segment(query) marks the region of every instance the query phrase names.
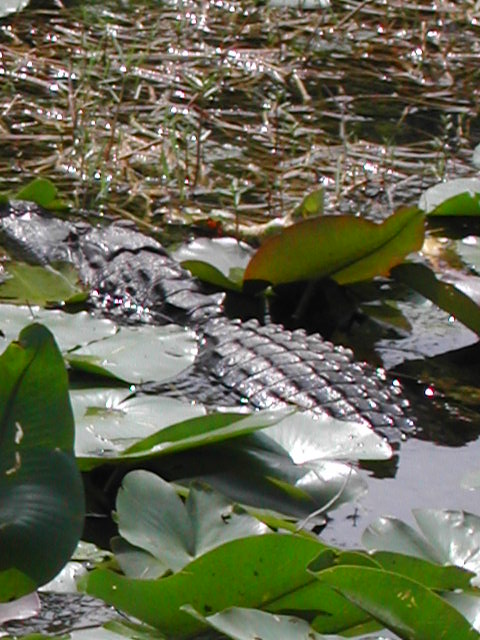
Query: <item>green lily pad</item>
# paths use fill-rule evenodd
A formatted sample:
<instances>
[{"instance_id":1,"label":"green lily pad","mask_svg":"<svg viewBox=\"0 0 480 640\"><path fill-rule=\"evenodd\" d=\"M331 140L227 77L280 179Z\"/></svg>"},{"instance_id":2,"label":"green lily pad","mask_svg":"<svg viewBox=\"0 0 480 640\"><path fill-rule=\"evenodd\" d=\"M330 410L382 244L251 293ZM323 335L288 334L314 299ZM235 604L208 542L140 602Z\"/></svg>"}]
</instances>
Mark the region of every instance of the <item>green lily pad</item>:
<instances>
[{"instance_id":1,"label":"green lily pad","mask_svg":"<svg viewBox=\"0 0 480 640\"><path fill-rule=\"evenodd\" d=\"M408 640L436 640L440 638L451 640L471 640L480 638L478 632L472 628L470 623L452 606L437 594L416 581L399 574L370 567L352 566L340 566L315 573L317 578L334 589L351 603L357 606L400 636Z\"/></svg>"},{"instance_id":2,"label":"green lily pad","mask_svg":"<svg viewBox=\"0 0 480 640\"><path fill-rule=\"evenodd\" d=\"M144 551L147 563L151 557L157 570L160 562L164 567L164 571L177 572L194 559L229 541L240 538L267 533L269 528L241 508L232 504L222 496L205 486L194 484L191 488L185 503L179 497L170 484L154 474L146 471L133 471L126 476L119 491L116 504L119 533L130 544ZM122 566L121 557L117 558Z\"/></svg>"},{"instance_id":3,"label":"green lily pad","mask_svg":"<svg viewBox=\"0 0 480 640\"><path fill-rule=\"evenodd\" d=\"M480 238L477 236L469 236L460 240L455 243L456 252L460 257L465 265L467 265L477 276L480 275Z\"/></svg>"},{"instance_id":4,"label":"green lily pad","mask_svg":"<svg viewBox=\"0 0 480 640\"><path fill-rule=\"evenodd\" d=\"M14 590L8 599L21 595L11 578L11 570L19 570L36 586L49 582L70 558L82 531L84 511L83 485L73 455L74 423L68 396L68 381L63 359L50 332L40 324L33 324L22 331L18 341L11 344L0 358L0 435L2 443L0 454L0 591L5 599L9 583ZM28 586L22 578L21 587L26 590Z\"/></svg>"},{"instance_id":5,"label":"green lily pad","mask_svg":"<svg viewBox=\"0 0 480 640\"><path fill-rule=\"evenodd\" d=\"M233 238L222 238L218 239L198 238L188 244L182 246L173 253L173 257L194 275L204 281L225 289L241 290L244 271L253 253L250 246Z\"/></svg>"},{"instance_id":6,"label":"green lily pad","mask_svg":"<svg viewBox=\"0 0 480 640\"><path fill-rule=\"evenodd\" d=\"M203 616L212 615L232 606L252 608L263 608L271 606L279 597L286 598L287 603L312 583L316 589L315 579L306 570L306 566L325 549L325 545L314 539L301 536L274 534L267 534L230 541L200 556L174 575L156 580L141 580L124 577L107 570L95 570L83 579L81 585L90 594L101 598L170 636L185 636L205 629L205 623L194 619L181 608L189 604Z\"/></svg>"},{"instance_id":7,"label":"green lily pad","mask_svg":"<svg viewBox=\"0 0 480 640\"><path fill-rule=\"evenodd\" d=\"M99 388L96 389L73 390L70 395L76 424L75 452L83 467L89 459L92 465L96 459L100 464L106 457L119 456L131 446L175 423L205 414L205 410L202 406L180 401L173 398L150 395L131 397L129 390L114 388ZM151 451L152 447L146 446L144 451Z\"/></svg>"},{"instance_id":8,"label":"green lily pad","mask_svg":"<svg viewBox=\"0 0 480 640\"><path fill-rule=\"evenodd\" d=\"M317 279L330 276L340 284L352 283L368 279L378 275L387 275L392 267L402 262L406 255L421 248L424 237L424 214L418 208L401 209L380 224L350 216L325 216L305 220L293 225L265 242L249 263L245 272L244 281L255 280L278 284L310 279Z\"/></svg>"},{"instance_id":9,"label":"green lily pad","mask_svg":"<svg viewBox=\"0 0 480 640\"><path fill-rule=\"evenodd\" d=\"M197 337L194 331L174 325L169 325L160 327L144 325L137 327L122 327L111 337L85 345L67 354L67 361L73 368L87 372L112 378L134 384L153 381L158 382L166 382L174 378L193 363L198 351Z\"/></svg>"},{"instance_id":10,"label":"green lily pad","mask_svg":"<svg viewBox=\"0 0 480 640\"><path fill-rule=\"evenodd\" d=\"M118 326L110 320L96 317L85 311L73 314L68 313L58 310L50 310L42 309L38 306L20 306L8 304L1 304L0 309L0 348L14 339L25 325L34 321L40 322L52 332L61 351L66 352L87 344L117 334Z\"/></svg>"},{"instance_id":11,"label":"green lily pad","mask_svg":"<svg viewBox=\"0 0 480 640\"><path fill-rule=\"evenodd\" d=\"M55 265L40 266L16 262L8 263L5 279L0 284L0 299L17 302L19 304L27 304L44 306L63 303L68 304L79 303L87 300L88 294L79 281L78 274L73 265L66 263Z\"/></svg>"},{"instance_id":12,"label":"green lily pad","mask_svg":"<svg viewBox=\"0 0 480 640\"><path fill-rule=\"evenodd\" d=\"M423 537L408 525L393 517L381 517L369 526L363 534L362 541L367 548L381 550L399 552L443 564L451 564L467 569L477 576L472 580L472 584L480 584L480 517L461 511L425 509L418 509L413 511L416 520L423 534Z\"/></svg>"},{"instance_id":13,"label":"green lily pad","mask_svg":"<svg viewBox=\"0 0 480 640\"><path fill-rule=\"evenodd\" d=\"M430 216L476 216L480 214L480 180L477 178L460 178L440 183L426 190L422 195L419 202L419 208L426 212Z\"/></svg>"},{"instance_id":14,"label":"green lily pad","mask_svg":"<svg viewBox=\"0 0 480 640\"><path fill-rule=\"evenodd\" d=\"M222 442L231 438L236 438L271 426L286 416L286 411L260 411L252 414L238 413L222 413L205 415L204 407L164 396L150 395L131 396L127 390L98 388L72 391L71 396L76 423L76 435L75 448L78 462L83 471L108 462L117 462L129 460L144 461Z\"/></svg>"},{"instance_id":15,"label":"green lily pad","mask_svg":"<svg viewBox=\"0 0 480 640\"><path fill-rule=\"evenodd\" d=\"M369 427L359 423L343 421L327 416L314 417L298 412L286 418L263 433L281 446L296 464L317 460L386 460L391 458L392 450L389 444Z\"/></svg>"},{"instance_id":16,"label":"green lily pad","mask_svg":"<svg viewBox=\"0 0 480 640\"><path fill-rule=\"evenodd\" d=\"M267 509L304 519L308 518L312 525L324 523L324 513L326 509L330 510L345 502L355 500L365 493L367 489L366 482L352 466L341 461L329 460L313 460L299 465L294 462L286 449L284 449L264 432L257 432L245 438L225 443L222 447L211 452L207 450L203 453L201 469L191 468L189 477L204 482L235 501L261 509Z\"/></svg>"}]
</instances>

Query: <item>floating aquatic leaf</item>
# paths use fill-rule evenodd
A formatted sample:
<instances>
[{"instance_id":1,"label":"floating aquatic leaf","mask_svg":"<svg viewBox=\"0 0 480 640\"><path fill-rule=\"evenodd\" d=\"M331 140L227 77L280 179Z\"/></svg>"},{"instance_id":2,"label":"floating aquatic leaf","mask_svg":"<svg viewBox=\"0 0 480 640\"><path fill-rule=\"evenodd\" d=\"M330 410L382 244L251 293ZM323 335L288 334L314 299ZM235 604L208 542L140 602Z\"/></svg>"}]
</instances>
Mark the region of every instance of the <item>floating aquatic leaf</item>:
<instances>
[{"instance_id":1,"label":"floating aquatic leaf","mask_svg":"<svg viewBox=\"0 0 480 640\"><path fill-rule=\"evenodd\" d=\"M455 243L456 252L462 260L477 276L480 275L480 238L477 236L469 236L460 240Z\"/></svg>"},{"instance_id":2,"label":"floating aquatic leaf","mask_svg":"<svg viewBox=\"0 0 480 640\"><path fill-rule=\"evenodd\" d=\"M435 185L424 192L421 197L419 203L419 208L426 212L429 216L475 216L480 214L480 180L477 178L459 178Z\"/></svg>"},{"instance_id":3,"label":"floating aquatic leaf","mask_svg":"<svg viewBox=\"0 0 480 640\"><path fill-rule=\"evenodd\" d=\"M330 276L341 284L357 282L379 275L388 274L391 268L399 263L410 253L417 250L422 246L424 235L424 214L418 208L401 209L380 224L350 216L324 216L299 222L266 241L251 260L245 272L244 280L266 281L275 284L293 282L298 280L315 279Z\"/></svg>"},{"instance_id":4,"label":"floating aquatic leaf","mask_svg":"<svg viewBox=\"0 0 480 640\"><path fill-rule=\"evenodd\" d=\"M467 327L480 334L480 307L470 298L454 286L437 279L434 272L424 264L405 263L396 267L391 273L394 278L410 287L432 301L439 307L451 314Z\"/></svg>"},{"instance_id":5,"label":"floating aquatic leaf","mask_svg":"<svg viewBox=\"0 0 480 640\"><path fill-rule=\"evenodd\" d=\"M73 314L58 310L46 310L36 306L22 306L3 304L0 307L0 348L14 339L25 325L34 321L40 322L52 332L61 351L65 352L98 340L114 335L118 330L117 325L108 319L96 317L85 311Z\"/></svg>"},{"instance_id":6,"label":"floating aquatic leaf","mask_svg":"<svg viewBox=\"0 0 480 640\"><path fill-rule=\"evenodd\" d=\"M50 332L40 324L33 324L22 331L18 341L11 344L0 358L0 436L2 444L0 454L0 591L3 597L8 596L8 584L14 590L7 599L23 595L27 591L50 580L68 560L76 545L83 527L84 506L83 485L73 455L74 423L68 396L68 380L63 360ZM21 581L19 593L9 574L13 569L21 572L29 579Z\"/></svg>"},{"instance_id":7,"label":"floating aquatic leaf","mask_svg":"<svg viewBox=\"0 0 480 640\"><path fill-rule=\"evenodd\" d=\"M167 569L176 573L195 558L229 541L254 535L260 535L269 531L268 527L246 512L206 486L195 484L191 487L185 504L179 497L174 489L170 484L154 474L146 471L133 471L126 476L119 491L116 504L119 534L132 545L141 549L153 559L156 567L159 561Z\"/></svg>"},{"instance_id":8,"label":"floating aquatic leaf","mask_svg":"<svg viewBox=\"0 0 480 640\"><path fill-rule=\"evenodd\" d=\"M301 464L294 463L288 452L264 432L257 432L245 438L225 443L222 447L211 452L207 450L203 452L201 468L192 467L188 476L206 483L237 502L259 508L264 508L305 519L309 518L312 524L324 522L324 510L330 510L345 502L358 498L365 493L367 486L365 481L351 465L335 460L315 460Z\"/></svg>"},{"instance_id":9,"label":"floating aquatic leaf","mask_svg":"<svg viewBox=\"0 0 480 640\"><path fill-rule=\"evenodd\" d=\"M165 382L174 378L194 362L198 349L197 338L194 331L174 325L160 327L145 325L137 327L121 327L116 334L106 339L88 344L68 353L67 358L70 365L77 369L131 383L141 383L150 381Z\"/></svg>"},{"instance_id":10,"label":"floating aquatic leaf","mask_svg":"<svg viewBox=\"0 0 480 640\"><path fill-rule=\"evenodd\" d=\"M295 463L299 464L320 459L341 460L386 460L392 457L392 450L389 444L369 427L360 423L338 420L329 416L311 416L298 412L286 418L263 433L285 449Z\"/></svg>"},{"instance_id":11,"label":"floating aquatic leaf","mask_svg":"<svg viewBox=\"0 0 480 640\"><path fill-rule=\"evenodd\" d=\"M473 581L476 585L480 581L480 517L461 511L425 509L419 509L412 511L424 537L420 536L415 530L398 519L391 517L382 517L378 519L367 528L362 538L363 544L370 549L394 551L403 553L443 564L452 564L466 569L473 572L477 576Z\"/></svg>"},{"instance_id":12,"label":"floating aquatic leaf","mask_svg":"<svg viewBox=\"0 0 480 640\"><path fill-rule=\"evenodd\" d=\"M82 466L93 464L97 458L100 464L103 458L124 452L133 444L140 442L149 436L157 433L172 424L204 414L205 410L199 405L194 405L171 398L153 395L143 395L133 398L128 390L115 388L97 388L71 391L71 400L75 418L76 428L75 450ZM144 451L150 451L151 447L146 446Z\"/></svg>"},{"instance_id":13,"label":"floating aquatic leaf","mask_svg":"<svg viewBox=\"0 0 480 640\"><path fill-rule=\"evenodd\" d=\"M448 640L478 640L479 636L466 619L453 607L438 595L418 582L399 574L370 567L352 566L340 566L315 573L316 577L333 588L350 602L359 607L367 613L406 640L437 640L441 638Z\"/></svg>"},{"instance_id":14,"label":"floating aquatic leaf","mask_svg":"<svg viewBox=\"0 0 480 640\"><path fill-rule=\"evenodd\" d=\"M76 434L76 454L81 468L85 470L110 461L147 460L211 445L269 427L284 418L286 411L262 411L251 414L239 413L222 413L205 415L205 410L202 406L163 396L150 395L130 396L129 392L121 389L100 389L75 390L71 394L77 427Z\"/></svg>"},{"instance_id":15,"label":"floating aquatic leaf","mask_svg":"<svg viewBox=\"0 0 480 640\"><path fill-rule=\"evenodd\" d=\"M226 289L241 290L243 273L254 251L247 244L240 242L233 238L210 239L206 238L198 238L187 245L183 245L173 253L173 257L194 275L204 281Z\"/></svg>"},{"instance_id":16,"label":"floating aquatic leaf","mask_svg":"<svg viewBox=\"0 0 480 640\"><path fill-rule=\"evenodd\" d=\"M15 301L20 304L27 304L44 306L63 303L68 304L83 302L89 296L79 281L78 274L73 265L66 263L59 264L55 266L40 266L13 262L8 264L7 272L5 278L0 284L0 299L11 301Z\"/></svg>"},{"instance_id":17,"label":"floating aquatic leaf","mask_svg":"<svg viewBox=\"0 0 480 640\"><path fill-rule=\"evenodd\" d=\"M315 579L308 574L305 567L326 547L316 539L299 536L276 534L267 534L230 541L206 553L187 565L183 570L171 576L157 580L142 580L127 578L106 570L97 569L81 581L88 594L97 596L157 628L168 635L177 637L194 633L205 628L205 623L195 619L181 609L185 605L190 605L203 616L214 614L232 606L255 608L265 607L282 597L287 603L297 595L301 596L307 586L313 584L316 589Z\"/></svg>"},{"instance_id":18,"label":"floating aquatic leaf","mask_svg":"<svg viewBox=\"0 0 480 640\"><path fill-rule=\"evenodd\" d=\"M237 607L230 608L211 616L202 616L187 606L183 610L198 618L220 633L236 640L279 640L321 640L326 637L319 634L304 620L291 616L273 614L255 609L249 609ZM334 636L329 636L329 640L335 640Z\"/></svg>"}]
</instances>

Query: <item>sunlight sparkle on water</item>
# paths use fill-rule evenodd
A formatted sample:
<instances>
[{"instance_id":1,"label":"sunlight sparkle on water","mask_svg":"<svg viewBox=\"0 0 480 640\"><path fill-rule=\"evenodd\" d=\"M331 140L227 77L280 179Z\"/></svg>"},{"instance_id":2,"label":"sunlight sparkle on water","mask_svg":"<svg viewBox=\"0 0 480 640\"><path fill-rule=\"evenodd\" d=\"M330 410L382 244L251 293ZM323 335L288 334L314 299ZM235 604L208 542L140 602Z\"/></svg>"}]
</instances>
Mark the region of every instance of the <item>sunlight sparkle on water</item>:
<instances>
[{"instance_id":1,"label":"sunlight sparkle on water","mask_svg":"<svg viewBox=\"0 0 480 640\"><path fill-rule=\"evenodd\" d=\"M377 174L379 170L378 164L374 163L370 161L366 161L363 165L364 170L369 173Z\"/></svg>"}]
</instances>

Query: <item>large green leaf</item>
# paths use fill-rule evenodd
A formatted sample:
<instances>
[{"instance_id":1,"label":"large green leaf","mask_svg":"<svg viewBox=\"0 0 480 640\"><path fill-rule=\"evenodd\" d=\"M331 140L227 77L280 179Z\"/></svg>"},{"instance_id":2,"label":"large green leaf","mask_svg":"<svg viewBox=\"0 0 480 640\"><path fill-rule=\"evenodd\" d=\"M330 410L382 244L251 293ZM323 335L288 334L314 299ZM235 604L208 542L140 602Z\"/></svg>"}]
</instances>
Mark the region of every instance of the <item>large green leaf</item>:
<instances>
[{"instance_id":1,"label":"large green leaf","mask_svg":"<svg viewBox=\"0 0 480 640\"><path fill-rule=\"evenodd\" d=\"M306 572L306 566L327 547L315 539L300 536L273 534L266 534L231 541L201 556L189 564L181 571L171 576L157 580L130 579L107 570L96 570L84 578L82 583L88 594L94 595L175 637L191 634L204 628L205 624L182 610L183 605L190 605L203 616L211 615L232 606L255 608L269 607L275 600L288 594L293 594L310 584L317 588L316 580Z\"/></svg>"},{"instance_id":2,"label":"large green leaf","mask_svg":"<svg viewBox=\"0 0 480 640\"><path fill-rule=\"evenodd\" d=\"M278 444L264 432L257 432L240 440L231 441L211 451L207 450L203 452L201 464L190 461L191 466L185 475L189 478L194 478L206 483L235 501L261 509L268 509L302 518L308 518L312 524L324 522L324 513L327 509L332 509L347 501L355 500L365 493L367 486L365 480L352 466L341 461L316 459L300 464L294 462L288 451Z\"/></svg>"},{"instance_id":3,"label":"large green leaf","mask_svg":"<svg viewBox=\"0 0 480 640\"><path fill-rule=\"evenodd\" d=\"M278 235L267 240L251 260L245 272L244 280L258 280L278 284L330 276L341 284L351 283L390 273L390 269L401 262L408 254L421 248L424 237L424 214L418 208L401 209L380 224L350 216L325 216L300 222L286 229Z\"/></svg>"},{"instance_id":4,"label":"large green leaf","mask_svg":"<svg viewBox=\"0 0 480 640\"><path fill-rule=\"evenodd\" d=\"M452 605L465 614L476 628L480 628L480 597L473 598L468 592L467 580L477 587L480 583L480 517L461 511L426 509L418 509L413 512L424 538L411 527L393 517L380 517L368 527L363 536L362 541L368 548L403 553L422 559L446 565L455 565L455 567L444 567L450 572L442 578L447 581L451 579L457 580L457 591L464 591L456 594L455 598L448 598ZM452 571L456 566L466 570L462 585L461 578L456 578ZM444 582L441 588L446 588Z\"/></svg>"},{"instance_id":5,"label":"large green leaf","mask_svg":"<svg viewBox=\"0 0 480 640\"><path fill-rule=\"evenodd\" d=\"M352 603L362 609L374 618L406 640L472 640L480 637L467 620L453 607L438 595L418 582L399 574L370 567L354 566L340 566L315 573L318 579L330 586Z\"/></svg>"},{"instance_id":6,"label":"large green leaf","mask_svg":"<svg viewBox=\"0 0 480 640\"><path fill-rule=\"evenodd\" d=\"M68 395L68 380L62 357L49 331L41 325L33 324L22 331L18 341L11 344L0 358L0 485L0 590L4 598L10 570L17 569L30 579L34 585L43 584L52 578L68 560L82 532L84 511L83 487L73 454L74 426ZM16 591L9 597L22 595Z\"/></svg>"},{"instance_id":7,"label":"large green leaf","mask_svg":"<svg viewBox=\"0 0 480 640\"><path fill-rule=\"evenodd\" d=\"M165 570L178 571L195 558L214 548L234 539L263 534L269 531L268 527L239 507L232 504L222 496L205 486L193 485L184 504L170 484L154 474L146 471L133 471L125 477L117 497L117 519L120 535L132 545L144 550L145 554L154 559L155 568L158 569L158 561L165 566ZM148 565L148 556L144 559Z\"/></svg>"},{"instance_id":8,"label":"large green leaf","mask_svg":"<svg viewBox=\"0 0 480 640\"><path fill-rule=\"evenodd\" d=\"M108 462L133 461L146 461L218 443L269 427L283 418L288 412L284 410L260 411L252 414L238 413L222 413L205 415L205 409L200 405L195 405L172 398L154 395L142 395L130 397L129 392L121 389L100 389L72 390L71 395L77 427L75 445L76 456L83 471Z\"/></svg>"}]
</instances>

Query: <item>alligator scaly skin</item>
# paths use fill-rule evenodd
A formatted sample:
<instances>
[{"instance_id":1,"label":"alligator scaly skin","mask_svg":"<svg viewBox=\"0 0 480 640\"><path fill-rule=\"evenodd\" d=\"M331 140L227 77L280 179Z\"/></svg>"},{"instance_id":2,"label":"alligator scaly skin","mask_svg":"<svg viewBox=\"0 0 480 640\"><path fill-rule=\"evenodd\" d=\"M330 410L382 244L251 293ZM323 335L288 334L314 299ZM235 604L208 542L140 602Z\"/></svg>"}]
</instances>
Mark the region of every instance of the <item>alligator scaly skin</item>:
<instances>
[{"instance_id":1,"label":"alligator scaly skin","mask_svg":"<svg viewBox=\"0 0 480 640\"><path fill-rule=\"evenodd\" d=\"M354 359L350 350L330 343L317 334L309 335L300 330L291 332L276 324L261 325L256 321L230 320L223 315L223 294L206 293L204 286L172 259L157 241L137 231L128 223L116 222L106 226L93 226L86 222L59 219L30 203L14 202L0 209L0 231L2 242L18 258L41 265L65 260L75 265L82 279L91 289L90 301L94 307L124 322L180 323L194 328L201 338L199 354L193 366L162 391L207 403L230 406L238 402L257 408L296 406L316 415L328 414L341 419L361 421L393 439L414 427L408 415L408 404L398 387L387 382L384 373Z\"/></svg>"}]
</instances>

